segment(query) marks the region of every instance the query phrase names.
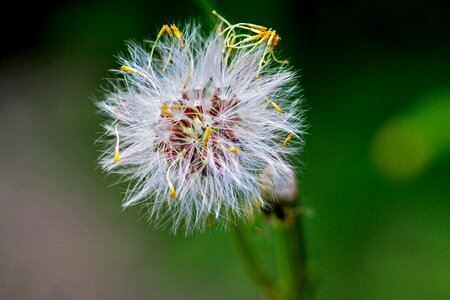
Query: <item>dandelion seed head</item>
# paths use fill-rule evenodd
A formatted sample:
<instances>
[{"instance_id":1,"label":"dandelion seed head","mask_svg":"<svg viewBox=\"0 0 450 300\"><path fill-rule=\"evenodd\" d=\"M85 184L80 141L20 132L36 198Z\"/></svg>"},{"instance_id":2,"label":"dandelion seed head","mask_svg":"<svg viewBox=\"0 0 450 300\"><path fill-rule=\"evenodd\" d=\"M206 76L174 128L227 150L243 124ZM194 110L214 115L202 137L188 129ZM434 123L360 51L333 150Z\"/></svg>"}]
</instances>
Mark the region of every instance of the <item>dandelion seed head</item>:
<instances>
[{"instance_id":1,"label":"dandelion seed head","mask_svg":"<svg viewBox=\"0 0 450 300\"><path fill-rule=\"evenodd\" d=\"M110 92L97 104L106 117L105 133L101 140L106 145L99 162L105 171L118 174L129 184L123 202L124 207L141 204L148 208L148 220L160 226L170 225L175 232L183 227L186 233L218 225L225 226L238 220L247 218L260 209L271 204L264 199L259 177L267 167L276 178L290 177L294 169L288 158L298 151L303 135L303 119L300 107L300 96L295 73L282 61L278 64L273 49L280 37L275 32L261 26L257 29L246 23L238 27L223 20L218 28L208 36L204 36L199 25L188 24L179 29L174 25L164 25L154 41L147 42L141 46L134 43L128 46L128 54L119 58L122 67L115 71L118 79L110 80Z\"/></svg>"}]
</instances>

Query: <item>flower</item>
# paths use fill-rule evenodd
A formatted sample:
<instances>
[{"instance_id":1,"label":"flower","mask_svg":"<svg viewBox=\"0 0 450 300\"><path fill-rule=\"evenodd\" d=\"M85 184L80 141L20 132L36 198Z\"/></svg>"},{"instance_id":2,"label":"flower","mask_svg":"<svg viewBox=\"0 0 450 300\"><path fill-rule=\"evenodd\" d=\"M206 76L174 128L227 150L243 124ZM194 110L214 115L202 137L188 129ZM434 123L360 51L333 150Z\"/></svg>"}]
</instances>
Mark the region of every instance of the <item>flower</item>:
<instances>
[{"instance_id":1,"label":"flower","mask_svg":"<svg viewBox=\"0 0 450 300\"><path fill-rule=\"evenodd\" d=\"M173 231L177 231L181 226L188 233L196 229L202 230L214 224L224 225L252 215L255 211L270 204L264 200L260 179L263 170L268 168L278 177L290 178L293 171L287 156L295 152L303 134L303 120L300 108L299 88L293 71L275 57L274 48L280 39L274 30L262 26L246 23L231 24L214 12L221 21L216 30L206 37L202 33L199 25L187 24L182 32L176 25L163 25L155 41L143 46L129 44L129 55L120 57L121 68L115 72L122 77L111 81L111 90L98 105L107 118L104 128L106 132L101 140L105 142L106 148L99 161L105 171L120 174L129 184L122 206L145 204L148 208L148 220L158 225L171 224Z\"/></svg>"}]
</instances>

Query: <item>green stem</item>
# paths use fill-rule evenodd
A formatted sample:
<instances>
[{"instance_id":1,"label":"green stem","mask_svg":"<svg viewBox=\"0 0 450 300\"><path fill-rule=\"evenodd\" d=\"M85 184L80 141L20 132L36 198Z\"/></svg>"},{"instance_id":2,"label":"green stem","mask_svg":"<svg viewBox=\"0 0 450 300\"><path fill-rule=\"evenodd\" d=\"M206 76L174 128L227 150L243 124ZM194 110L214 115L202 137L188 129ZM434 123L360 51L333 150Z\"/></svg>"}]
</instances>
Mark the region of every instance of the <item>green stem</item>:
<instances>
[{"instance_id":1,"label":"green stem","mask_svg":"<svg viewBox=\"0 0 450 300\"><path fill-rule=\"evenodd\" d=\"M309 299L311 296L308 288L307 267L306 261L307 257L305 243L302 215L295 207L282 207L284 213L284 217L274 216L275 241L279 275L279 284L278 286L280 298L284 300L290 300Z\"/></svg>"},{"instance_id":2,"label":"green stem","mask_svg":"<svg viewBox=\"0 0 450 300\"><path fill-rule=\"evenodd\" d=\"M257 254L246 235L245 230L238 225L234 228L233 233L234 238L239 253L244 264L246 269L250 276L264 294L267 300L273 300L277 299L274 292L273 287L273 283L274 281L269 274L262 263L262 261Z\"/></svg>"}]
</instances>

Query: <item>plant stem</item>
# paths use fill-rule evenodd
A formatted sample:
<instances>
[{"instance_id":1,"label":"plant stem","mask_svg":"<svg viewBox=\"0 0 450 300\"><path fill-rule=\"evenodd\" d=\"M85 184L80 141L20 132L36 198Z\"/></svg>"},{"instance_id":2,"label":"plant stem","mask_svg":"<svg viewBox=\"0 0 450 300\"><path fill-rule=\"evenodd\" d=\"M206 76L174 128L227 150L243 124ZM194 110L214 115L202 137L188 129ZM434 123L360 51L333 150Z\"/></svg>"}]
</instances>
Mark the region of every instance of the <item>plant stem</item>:
<instances>
[{"instance_id":1,"label":"plant stem","mask_svg":"<svg viewBox=\"0 0 450 300\"><path fill-rule=\"evenodd\" d=\"M274 281L271 277L269 273L264 267L261 260L252 246L246 234L244 229L238 225L234 228L233 233L234 238L239 253L244 264L246 269L250 276L264 294L267 299L273 300L277 299L277 298L273 289L273 283Z\"/></svg>"},{"instance_id":2,"label":"plant stem","mask_svg":"<svg viewBox=\"0 0 450 300\"><path fill-rule=\"evenodd\" d=\"M311 296L308 288L307 267L306 260L307 258L303 225L302 214L298 212L298 208L294 207L280 207L283 211L283 217L275 216L273 218L275 233L275 242L279 276L279 286L278 284L280 298L284 300L290 300L309 299Z\"/></svg>"}]
</instances>

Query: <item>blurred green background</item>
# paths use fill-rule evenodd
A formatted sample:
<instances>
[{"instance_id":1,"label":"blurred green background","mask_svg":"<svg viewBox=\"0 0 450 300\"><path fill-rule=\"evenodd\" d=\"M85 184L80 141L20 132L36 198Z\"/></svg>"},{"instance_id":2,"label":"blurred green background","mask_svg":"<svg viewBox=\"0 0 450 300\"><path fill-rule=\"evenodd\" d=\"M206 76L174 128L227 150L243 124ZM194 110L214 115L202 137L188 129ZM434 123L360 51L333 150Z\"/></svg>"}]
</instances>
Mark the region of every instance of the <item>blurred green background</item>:
<instances>
[{"instance_id":1,"label":"blurred green background","mask_svg":"<svg viewBox=\"0 0 450 300\"><path fill-rule=\"evenodd\" d=\"M112 179L101 173L96 164L99 149L94 143L101 131L93 97L102 97L100 87L111 74L106 70L118 67L114 55L125 51L124 40L153 38L163 23L199 19L209 27L212 21L209 11L214 8L232 22L251 22L275 28L283 38L277 48L300 70L310 127L299 173L299 185L304 205L315 213L307 215L306 226L310 263L317 282L317 299L450 299L450 191L449 186L450 116L450 10L445 1L264 1L228 1L224 3L209 1L112 1L86 1L36 2L26 6L18 2L1 18L2 38L0 73L0 299L259 299L259 294L244 272L228 233L214 230L188 237L170 235L168 230L155 230L139 217L145 212L138 208L122 211L120 204L124 186L111 186ZM268 260L274 255L268 249L261 249Z\"/></svg>"}]
</instances>

